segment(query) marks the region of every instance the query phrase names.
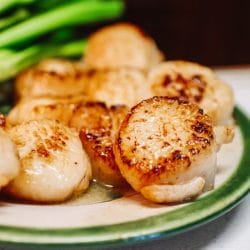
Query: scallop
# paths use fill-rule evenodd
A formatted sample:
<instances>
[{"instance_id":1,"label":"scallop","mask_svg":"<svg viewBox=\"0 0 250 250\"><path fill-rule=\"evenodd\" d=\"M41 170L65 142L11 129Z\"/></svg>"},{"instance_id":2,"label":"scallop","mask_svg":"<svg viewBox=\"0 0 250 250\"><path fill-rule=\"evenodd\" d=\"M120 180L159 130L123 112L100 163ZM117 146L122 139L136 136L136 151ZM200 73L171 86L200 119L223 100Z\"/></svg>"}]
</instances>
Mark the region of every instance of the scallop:
<instances>
[{"instance_id":1,"label":"scallop","mask_svg":"<svg viewBox=\"0 0 250 250\"><path fill-rule=\"evenodd\" d=\"M124 69L110 70L93 70L84 76L85 86L87 86L85 94L89 100L96 101L105 102L109 106L114 105L118 105L123 104L131 107L133 106L146 97L150 97L150 92L148 87L146 83L146 75L140 71L133 69Z\"/></svg>"},{"instance_id":2,"label":"scallop","mask_svg":"<svg viewBox=\"0 0 250 250\"><path fill-rule=\"evenodd\" d=\"M81 79L82 73L82 69L79 69L78 64L68 60L60 59L47 59L42 61L37 65L33 67L26 70L17 76L15 85L16 95L18 100L25 98L36 98L40 97L61 98L66 98L81 94L84 94L84 84Z\"/></svg>"},{"instance_id":3,"label":"scallop","mask_svg":"<svg viewBox=\"0 0 250 250\"><path fill-rule=\"evenodd\" d=\"M5 187L4 191L9 195L17 198L36 202L47 203L60 202L70 198L74 194L82 193L88 188L91 177L91 168L89 160L85 152L82 147L81 142L76 132L62 124L54 120L42 119L44 120L26 122L11 128L8 131L11 138L16 145L20 159L21 167L19 175Z\"/></svg>"},{"instance_id":4,"label":"scallop","mask_svg":"<svg viewBox=\"0 0 250 250\"><path fill-rule=\"evenodd\" d=\"M195 197L204 191L209 190L213 188L216 169L216 153L217 149L213 127L212 119L207 115L196 104L166 97L154 97L143 101L131 109L131 110L123 121L117 135L114 146L114 152L116 161L123 176L132 187L146 198L154 202L164 203L175 202L181 202Z\"/></svg>"},{"instance_id":5,"label":"scallop","mask_svg":"<svg viewBox=\"0 0 250 250\"><path fill-rule=\"evenodd\" d=\"M161 51L158 49L156 44L152 38L147 35L137 26L132 24L126 23L120 23L112 25L103 28L98 31L89 37L84 60L85 64L88 68L99 69L115 69L123 67L135 68L137 69L146 70L152 66L157 64L162 61L164 57Z\"/></svg>"},{"instance_id":6,"label":"scallop","mask_svg":"<svg viewBox=\"0 0 250 250\"><path fill-rule=\"evenodd\" d=\"M20 166L17 150L16 146L15 145L12 141L8 134L4 131L5 122L5 118L1 113L0 116L0 156L1 154L0 161L0 187L2 187L6 185L17 176L19 172Z\"/></svg>"},{"instance_id":7,"label":"scallop","mask_svg":"<svg viewBox=\"0 0 250 250\"><path fill-rule=\"evenodd\" d=\"M40 120L45 118L59 121L67 125L71 118L74 109L77 105L79 103L85 102L86 97L82 95L78 95L70 98L48 98L48 97L29 99L25 98L20 101L14 106L10 112L7 117L7 124L13 126L26 122L34 120Z\"/></svg>"},{"instance_id":8,"label":"scallop","mask_svg":"<svg viewBox=\"0 0 250 250\"><path fill-rule=\"evenodd\" d=\"M224 125L232 122L232 115L234 104L233 94L231 88L222 80L218 78L212 70L204 66L194 63L183 61L168 61L160 64L151 69L149 73L148 82L151 93L151 96L161 95L159 96L177 97L183 100L197 103L207 114L211 116L215 125Z\"/></svg>"},{"instance_id":9,"label":"scallop","mask_svg":"<svg viewBox=\"0 0 250 250\"><path fill-rule=\"evenodd\" d=\"M118 167L115 161L113 150L113 146L116 134L123 119L128 112L128 108L125 106L117 106L107 107L104 103L92 102L87 102L87 103L79 105L75 110L69 125L75 128L79 131L80 136L83 146L89 157L91 162L93 173L93 177L99 182L103 184L115 186L123 186L127 183L122 176Z\"/></svg>"}]
</instances>

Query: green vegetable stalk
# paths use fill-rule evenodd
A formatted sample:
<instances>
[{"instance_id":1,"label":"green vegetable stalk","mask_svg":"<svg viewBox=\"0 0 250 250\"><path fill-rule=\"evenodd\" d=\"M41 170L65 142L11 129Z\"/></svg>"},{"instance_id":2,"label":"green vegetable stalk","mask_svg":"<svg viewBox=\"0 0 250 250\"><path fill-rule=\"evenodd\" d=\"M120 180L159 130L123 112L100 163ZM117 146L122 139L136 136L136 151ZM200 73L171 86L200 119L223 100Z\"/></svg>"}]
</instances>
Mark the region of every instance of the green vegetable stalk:
<instances>
[{"instance_id":1,"label":"green vegetable stalk","mask_svg":"<svg viewBox=\"0 0 250 250\"><path fill-rule=\"evenodd\" d=\"M82 55L86 45L86 39L76 40L74 27L100 21L113 19L118 17L123 13L124 5L122 0L38 0L0 0L0 83L11 78L21 71L47 57L78 57ZM44 40L47 42L42 42Z\"/></svg>"},{"instance_id":2,"label":"green vegetable stalk","mask_svg":"<svg viewBox=\"0 0 250 250\"><path fill-rule=\"evenodd\" d=\"M26 5L31 3L35 1L38 1L36 0L1 0L0 3L0 13L2 13L7 10L11 9L11 8L16 6L17 5Z\"/></svg>"},{"instance_id":3,"label":"green vegetable stalk","mask_svg":"<svg viewBox=\"0 0 250 250\"><path fill-rule=\"evenodd\" d=\"M86 44L86 40L82 39L78 41L69 42L63 45L53 44L40 44L34 45L21 51L7 50L0 50L0 81L6 80L14 76L19 72L28 67L38 62L46 57L78 57L82 55L84 51Z\"/></svg>"},{"instance_id":4,"label":"green vegetable stalk","mask_svg":"<svg viewBox=\"0 0 250 250\"><path fill-rule=\"evenodd\" d=\"M121 1L113 0L111 1L84 1L70 2L64 5L40 14L16 25L0 33L0 47L8 47L19 43L27 40L35 38L39 36L57 29L63 26L82 24L90 23L96 21L111 19L120 16L123 9L123 5Z\"/></svg>"},{"instance_id":5,"label":"green vegetable stalk","mask_svg":"<svg viewBox=\"0 0 250 250\"><path fill-rule=\"evenodd\" d=\"M17 23L18 22L28 18L30 15L30 13L25 9L18 9L13 15L0 19L0 30L6 29L7 28L12 25Z\"/></svg>"}]
</instances>

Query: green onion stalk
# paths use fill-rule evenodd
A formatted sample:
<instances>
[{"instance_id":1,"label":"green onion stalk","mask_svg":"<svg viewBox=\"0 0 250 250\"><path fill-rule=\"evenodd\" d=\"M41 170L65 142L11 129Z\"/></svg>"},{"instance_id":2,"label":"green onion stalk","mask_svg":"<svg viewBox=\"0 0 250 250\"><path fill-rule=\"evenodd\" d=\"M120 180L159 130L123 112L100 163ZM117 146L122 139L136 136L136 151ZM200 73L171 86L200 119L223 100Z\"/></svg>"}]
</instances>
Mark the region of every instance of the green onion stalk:
<instances>
[{"instance_id":1,"label":"green onion stalk","mask_svg":"<svg viewBox=\"0 0 250 250\"><path fill-rule=\"evenodd\" d=\"M8 10L18 5L19 6L23 5L27 5L36 1L38 0L1 0L0 3L0 13L3 13Z\"/></svg>"},{"instance_id":2,"label":"green onion stalk","mask_svg":"<svg viewBox=\"0 0 250 250\"><path fill-rule=\"evenodd\" d=\"M123 0L89 0L57 1L57 5L51 4L50 0L45 0L41 1L35 0L0 0L0 15L6 14L0 20L0 83L11 78L21 71L47 57L80 57L83 53L85 49L87 39L75 40L73 29L78 26L105 20L111 20L120 16L124 8ZM34 5L39 12L31 12ZM46 37L46 42L41 41ZM66 37L67 39L62 39L59 37ZM53 6L48 8L45 6Z\"/></svg>"},{"instance_id":3,"label":"green onion stalk","mask_svg":"<svg viewBox=\"0 0 250 250\"><path fill-rule=\"evenodd\" d=\"M6 47L18 44L29 39L33 39L64 26L86 24L99 21L104 20L112 19L120 16L123 9L123 5L121 1L114 0L110 1L95 1L80 1L69 3L46 12L31 18L16 25L0 33L0 47Z\"/></svg>"},{"instance_id":4,"label":"green onion stalk","mask_svg":"<svg viewBox=\"0 0 250 250\"><path fill-rule=\"evenodd\" d=\"M67 43L63 45L55 44L37 44L27 48L21 51L16 51L8 49L0 51L0 82L8 79L14 76L19 72L45 58L50 57L68 57L73 58L81 56L84 52L86 45L86 39L82 39L80 40L74 41Z\"/></svg>"}]
</instances>

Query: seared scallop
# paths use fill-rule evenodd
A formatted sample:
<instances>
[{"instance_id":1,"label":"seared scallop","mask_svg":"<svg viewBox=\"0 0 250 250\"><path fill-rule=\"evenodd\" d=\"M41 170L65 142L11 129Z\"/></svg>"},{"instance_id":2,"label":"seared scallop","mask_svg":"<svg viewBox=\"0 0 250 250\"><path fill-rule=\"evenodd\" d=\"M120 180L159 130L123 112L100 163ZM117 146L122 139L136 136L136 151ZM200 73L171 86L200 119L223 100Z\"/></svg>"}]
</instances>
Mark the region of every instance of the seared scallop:
<instances>
[{"instance_id":1,"label":"seared scallop","mask_svg":"<svg viewBox=\"0 0 250 250\"><path fill-rule=\"evenodd\" d=\"M85 96L79 95L71 98L46 98L24 99L17 103L10 112L7 117L7 124L12 126L20 124L27 121L44 119L45 118L50 119L57 120L67 125L73 113L74 108L76 107L78 103L84 102L86 100Z\"/></svg>"},{"instance_id":2,"label":"seared scallop","mask_svg":"<svg viewBox=\"0 0 250 250\"><path fill-rule=\"evenodd\" d=\"M223 125L231 122L232 113L234 105L234 100L232 90L227 84L217 77L213 71L208 68L195 63L180 61L167 61L169 62L164 62L156 66L150 71L148 80L151 93L151 96L159 95L160 96L177 97L183 100L197 103L209 115L213 118L214 125Z\"/></svg>"},{"instance_id":3,"label":"seared scallop","mask_svg":"<svg viewBox=\"0 0 250 250\"><path fill-rule=\"evenodd\" d=\"M115 186L121 186L126 183L120 172L120 171L114 159L113 146L115 135L119 128L121 122L129 109L125 106L119 106L108 108L104 103L88 102L80 105L75 110L70 125L79 131L81 140L84 148L89 156L91 162L93 173L93 177L102 183Z\"/></svg>"},{"instance_id":4,"label":"seared scallop","mask_svg":"<svg viewBox=\"0 0 250 250\"><path fill-rule=\"evenodd\" d=\"M203 113L203 111L195 104L165 97L155 97L145 100L133 107L122 123L116 139L114 148L115 158L118 165L123 176L127 181L136 191L141 192L143 196L152 201L161 203L168 202L180 202L195 197L205 190L209 190L213 188L216 169L216 145L211 118Z\"/></svg>"},{"instance_id":5,"label":"seared scallop","mask_svg":"<svg viewBox=\"0 0 250 250\"><path fill-rule=\"evenodd\" d=\"M77 64L67 60L59 59L46 59L35 66L25 71L18 75L15 86L16 90L16 95L18 99L25 98L50 97L54 98L63 97L70 97L75 95L84 94L84 88L83 83L81 77L82 73Z\"/></svg>"},{"instance_id":6,"label":"seared scallop","mask_svg":"<svg viewBox=\"0 0 250 250\"><path fill-rule=\"evenodd\" d=\"M8 135L4 130L5 123L5 119L3 115L0 112L0 156L1 154L0 161L0 188L6 185L13 179L17 176L19 172L20 166L19 160L16 147Z\"/></svg>"},{"instance_id":7,"label":"seared scallop","mask_svg":"<svg viewBox=\"0 0 250 250\"><path fill-rule=\"evenodd\" d=\"M141 72L137 70L133 69L127 69L123 68L125 69L109 70L89 71L89 73L85 75L85 79L86 91L85 93L88 99L95 101L99 101L104 102L109 106L113 105L124 104L128 106L133 106L146 97L150 97L149 89L146 83L146 76Z\"/></svg>"},{"instance_id":8,"label":"seared scallop","mask_svg":"<svg viewBox=\"0 0 250 250\"><path fill-rule=\"evenodd\" d=\"M90 37L87 44L85 56L84 61L87 67L97 69L111 69L124 67L128 67L140 69L144 70L149 68L154 65L158 64L163 59L163 55L158 49L156 44L152 38L147 35L138 27L134 25L127 23L120 23L105 27L99 30Z\"/></svg>"},{"instance_id":9,"label":"seared scallop","mask_svg":"<svg viewBox=\"0 0 250 250\"><path fill-rule=\"evenodd\" d=\"M12 181L8 185L4 190L8 194L14 197L31 201L48 203L64 201L69 198L74 194L85 191L89 185L91 174L91 169L88 157L82 147L81 142L76 132L58 122L52 120L44 119L45 120L32 121L10 128L8 132L12 140L17 146L21 164L20 174Z\"/></svg>"}]
</instances>

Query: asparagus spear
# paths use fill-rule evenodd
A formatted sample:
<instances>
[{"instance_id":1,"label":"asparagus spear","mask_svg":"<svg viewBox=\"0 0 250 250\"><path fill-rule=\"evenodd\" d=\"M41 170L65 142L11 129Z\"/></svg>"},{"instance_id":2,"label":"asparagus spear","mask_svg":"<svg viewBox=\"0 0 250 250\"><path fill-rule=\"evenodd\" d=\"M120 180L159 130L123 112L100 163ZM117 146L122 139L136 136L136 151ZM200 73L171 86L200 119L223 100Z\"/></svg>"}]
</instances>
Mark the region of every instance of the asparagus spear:
<instances>
[{"instance_id":1,"label":"asparagus spear","mask_svg":"<svg viewBox=\"0 0 250 250\"><path fill-rule=\"evenodd\" d=\"M84 51L86 44L86 40L82 39L80 40L71 42L61 46L57 44L42 44L34 45L21 51L16 51L8 49L0 50L0 81L4 81L12 77L22 70L36 63L42 59L46 57L78 57L82 55Z\"/></svg>"},{"instance_id":2,"label":"asparagus spear","mask_svg":"<svg viewBox=\"0 0 250 250\"><path fill-rule=\"evenodd\" d=\"M83 55L86 47L87 41L86 39L84 40L81 39L81 40L71 42L60 47L60 46L58 47L56 52L54 56L67 57L78 57Z\"/></svg>"},{"instance_id":3,"label":"asparagus spear","mask_svg":"<svg viewBox=\"0 0 250 250\"><path fill-rule=\"evenodd\" d=\"M101 20L112 19L119 16L123 9L123 4L121 0L114 0L110 1L88 1L72 2L48 11L39 15L38 15L12 27L7 30L0 33L0 47L8 47L15 44L34 38L38 36L57 29L63 26L81 24L83 24Z\"/></svg>"},{"instance_id":4,"label":"asparagus spear","mask_svg":"<svg viewBox=\"0 0 250 250\"><path fill-rule=\"evenodd\" d=\"M1 0L0 3L0 13L2 13L7 10L17 5L24 5L29 4L37 0Z\"/></svg>"},{"instance_id":5,"label":"asparagus spear","mask_svg":"<svg viewBox=\"0 0 250 250\"><path fill-rule=\"evenodd\" d=\"M0 30L2 30L9 27L10 26L25 19L30 16L30 13L25 9L19 9L16 11L10 16L0 19Z\"/></svg>"}]
</instances>

